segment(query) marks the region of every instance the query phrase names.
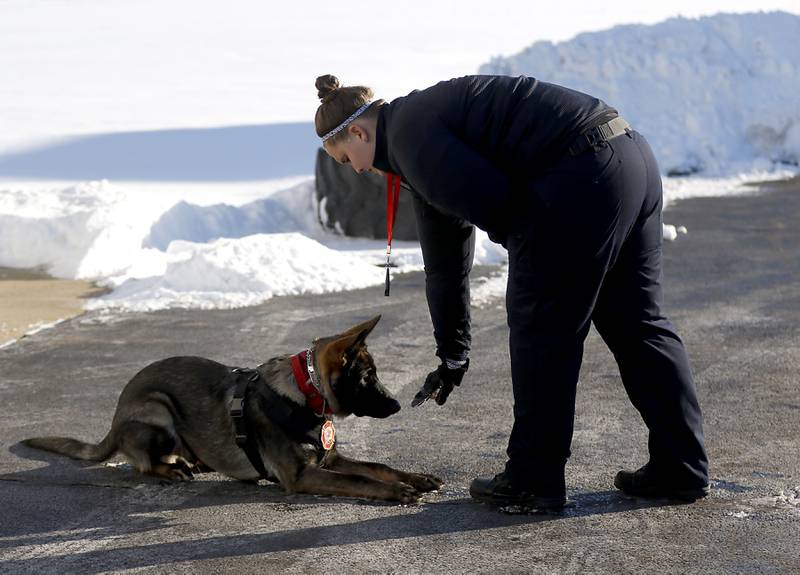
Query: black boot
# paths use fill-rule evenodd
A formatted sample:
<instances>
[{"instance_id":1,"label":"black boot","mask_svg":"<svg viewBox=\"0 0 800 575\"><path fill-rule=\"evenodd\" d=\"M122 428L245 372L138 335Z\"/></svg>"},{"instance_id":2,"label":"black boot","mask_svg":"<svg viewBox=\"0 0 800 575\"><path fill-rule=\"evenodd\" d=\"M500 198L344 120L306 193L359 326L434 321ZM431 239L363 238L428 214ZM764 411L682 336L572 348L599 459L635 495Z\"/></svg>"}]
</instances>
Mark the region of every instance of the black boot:
<instances>
[{"instance_id":1,"label":"black boot","mask_svg":"<svg viewBox=\"0 0 800 575\"><path fill-rule=\"evenodd\" d=\"M475 499L500 506L509 505L517 505L545 510L552 510L564 508L567 498L563 495L538 494L512 485L507 475L503 472L491 478L477 478L472 481L470 487L470 495Z\"/></svg>"},{"instance_id":2,"label":"black boot","mask_svg":"<svg viewBox=\"0 0 800 575\"><path fill-rule=\"evenodd\" d=\"M690 502L708 496L710 489L708 484L693 486L682 484L672 479L667 475L659 473L647 464L636 471L619 471L615 478L614 484L617 488L629 495L647 498L662 498L675 499Z\"/></svg>"}]
</instances>

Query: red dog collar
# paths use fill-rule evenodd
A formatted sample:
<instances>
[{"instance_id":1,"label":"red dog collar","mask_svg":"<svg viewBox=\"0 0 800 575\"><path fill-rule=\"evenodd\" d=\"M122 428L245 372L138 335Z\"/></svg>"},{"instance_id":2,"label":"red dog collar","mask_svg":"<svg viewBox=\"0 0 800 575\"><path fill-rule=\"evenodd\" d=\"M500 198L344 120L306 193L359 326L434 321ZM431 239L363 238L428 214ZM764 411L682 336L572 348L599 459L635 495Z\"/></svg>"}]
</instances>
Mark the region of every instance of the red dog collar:
<instances>
[{"instance_id":1,"label":"red dog collar","mask_svg":"<svg viewBox=\"0 0 800 575\"><path fill-rule=\"evenodd\" d=\"M333 413L309 371L309 365L311 361L310 349L290 357L294 375L297 386L306 398L307 404L318 416L329 415Z\"/></svg>"}]
</instances>

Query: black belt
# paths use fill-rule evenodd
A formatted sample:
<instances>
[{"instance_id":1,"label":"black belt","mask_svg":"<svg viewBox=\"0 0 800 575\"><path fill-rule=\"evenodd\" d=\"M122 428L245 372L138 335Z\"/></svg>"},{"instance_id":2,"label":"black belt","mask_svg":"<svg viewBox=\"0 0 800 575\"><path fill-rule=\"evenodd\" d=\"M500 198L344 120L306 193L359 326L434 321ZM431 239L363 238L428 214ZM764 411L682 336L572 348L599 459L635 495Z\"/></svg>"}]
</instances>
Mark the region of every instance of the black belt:
<instances>
[{"instance_id":1,"label":"black belt","mask_svg":"<svg viewBox=\"0 0 800 575\"><path fill-rule=\"evenodd\" d=\"M586 130L579 135L568 148L569 153L574 156L581 154L591 147L600 142L610 140L631 130L629 123L621 117L616 117L609 121Z\"/></svg>"}]
</instances>

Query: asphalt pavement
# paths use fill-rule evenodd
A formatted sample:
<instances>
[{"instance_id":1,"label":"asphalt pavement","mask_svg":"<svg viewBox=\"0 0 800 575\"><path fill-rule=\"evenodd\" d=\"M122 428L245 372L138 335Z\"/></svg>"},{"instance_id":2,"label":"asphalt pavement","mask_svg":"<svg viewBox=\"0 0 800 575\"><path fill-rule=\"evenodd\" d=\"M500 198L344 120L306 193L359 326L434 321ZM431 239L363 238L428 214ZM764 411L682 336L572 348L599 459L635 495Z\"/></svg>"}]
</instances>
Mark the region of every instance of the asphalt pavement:
<instances>
[{"instance_id":1,"label":"asphalt pavement","mask_svg":"<svg viewBox=\"0 0 800 575\"><path fill-rule=\"evenodd\" d=\"M217 311L172 311L119 315L91 312L24 339L0 352L0 573L282 573L286 572L339 573L800 573L800 206L800 183L794 180L766 193L733 198L684 200L668 210L666 222L686 226L690 232L665 245L665 309L687 344L705 417L713 490L709 498L692 504L628 499L613 488L613 477L619 469L637 467L646 461L646 429L625 396L613 358L593 330L587 342L579 387L573 454L567 469L568 495L575 505L560 514L508 514L470 500L467 487L473 477L501 471L512 408L505 315L502 299L473 311L474 347L469 374L443 408L429 402L413 410L409 403L428 371L436 365L421 273L395 277L391 298L384 297L382 287L326 295L277 298L257 307ZM174 355L201 355L230 365L253 366L274 355L299 352L315 337L331 335L380 313L383 317L368 341L383 381L405 407L386 420L348 418L337 423L337 442L344 453L442 477L447 484L417 505L404 506L350 499L287 495L273 484L248 485L211 473L190 482L167 484L136 474L120 457L103 464L87 464L26 448L17 442L32 435L67 435L97 442L108 430L119 392L132 376L151 361Z\"/></svg>"}]
</instances>

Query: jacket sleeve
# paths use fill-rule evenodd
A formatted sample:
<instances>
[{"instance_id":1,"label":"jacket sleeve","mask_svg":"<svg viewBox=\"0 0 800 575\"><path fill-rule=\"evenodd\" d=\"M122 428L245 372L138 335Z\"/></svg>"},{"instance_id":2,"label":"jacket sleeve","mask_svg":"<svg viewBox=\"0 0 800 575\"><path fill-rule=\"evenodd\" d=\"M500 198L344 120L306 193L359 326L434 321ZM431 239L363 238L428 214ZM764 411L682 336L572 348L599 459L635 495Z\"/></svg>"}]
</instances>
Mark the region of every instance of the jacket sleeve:
<instances>
[{"instance_id":1,"label":"jacket sleeve","mask_svg":"<svg viewBox=\"0 0 800 575\"><path fill-rule=\"evenodd\" d=\"M490 160L464 142L434 114L424 114L408 122L398 131L396 140L392 143L392 150L403 177L426 201L445 213L454 215L489 232L496 232L506 228L511 202L511 184L507 175Z\"/></svg>"},{"instance_id":2,"label":"jacket sleeve","mask_svg":"<svg viewBox=\"0 0 800 575\"><path fill-rule=\"evenodd\" d=\"M475 243L474 227L460 218L443 214L414 192L414 204L418 233L423 253L426 283L426 295L437 347L436 355L442 359L461 360L468 359L471 341L469 273L472 267Z\"/></svg>"}]
</instances>

